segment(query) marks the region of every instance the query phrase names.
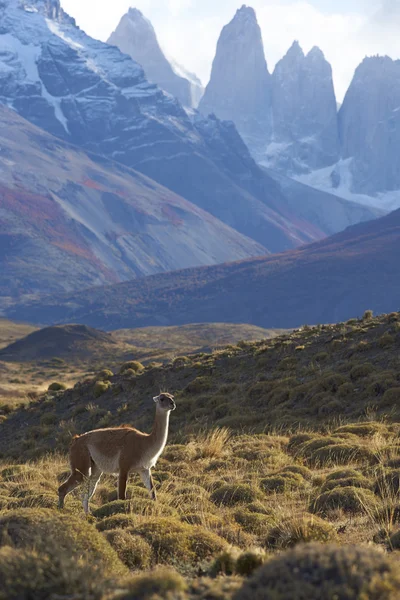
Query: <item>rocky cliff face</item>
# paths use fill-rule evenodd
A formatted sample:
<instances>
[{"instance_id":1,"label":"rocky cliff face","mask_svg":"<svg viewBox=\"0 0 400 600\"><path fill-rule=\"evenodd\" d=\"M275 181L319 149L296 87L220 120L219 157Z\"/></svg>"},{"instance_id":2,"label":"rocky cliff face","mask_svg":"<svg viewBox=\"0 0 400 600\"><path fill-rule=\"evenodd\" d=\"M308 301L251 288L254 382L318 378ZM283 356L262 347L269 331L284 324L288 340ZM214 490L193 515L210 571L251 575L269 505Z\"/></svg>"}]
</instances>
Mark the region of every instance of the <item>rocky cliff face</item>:
<instances>
[{"instance_id":1,"label":"rocky cliff face","mask_svg":"<svg viewBox=\"0 0 400 600\"><path fill-rule=\"evenodd\" d=\"M128 12L123 16L117 28L110 36L108 43L116 46L143 67L147 79L175 97L185 106L193 107L192 90L192 84L188 79L176 73L160 48L155 31L150 21L146 19L138 9L130 8Z\"/></svg>"},{"instance_id":2,"label":"rocky cliff face","mask_svg":"<svg viewBox=\"0 0 400 600\"><path fill-rule=\"evenodd\" d=\"M370 194L377 192L398 190L400 186L400 155L398 150L400 146L400 60L395 61L388 57L375 56L365 59L356 71L339 113L340 137L343 157L351 159L352 191ZM341 185L338 180L335 185Z\"/></svg>"},{"instance_id":3,"label":"rocky cliff face","mask_svg":"<svg viewBox=\"0 0 400 600\"><path fill-rule=\"evenodd\" d=\"M272 143L267 152L267 160L270 166L289 172L302 172L331 165L339 158L339 145L336 102L331 68L320 49L315 47L305 56L299 44L295 42L282 60L277 64L272 77L272 98L273 132Z\"/></svg>"},{"instance_id":4,"label":"rocky cliff face","mask_svg":"<svg viewBox=\"0 0 400 600\"><path fill-rule=\"evenodd\" d=\"M257 21L255 11L251 8L243 6L237 12L232 21L224 27L220 36L212 69L211 78L199 106L199 110L206 115L213 113L222 119L233 121L255 157L262 156L262 150L271 134L271 77L268 71L264 53L261 31Z\"/></svg>"}]
</instances>

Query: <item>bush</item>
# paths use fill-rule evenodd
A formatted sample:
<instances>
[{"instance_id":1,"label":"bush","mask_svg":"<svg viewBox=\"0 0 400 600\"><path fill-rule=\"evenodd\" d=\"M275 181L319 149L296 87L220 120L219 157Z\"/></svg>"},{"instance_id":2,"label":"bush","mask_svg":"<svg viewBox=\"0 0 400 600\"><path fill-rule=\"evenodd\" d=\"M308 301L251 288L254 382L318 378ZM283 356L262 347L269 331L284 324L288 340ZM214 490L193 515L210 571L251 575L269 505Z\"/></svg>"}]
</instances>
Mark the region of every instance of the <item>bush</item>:
<instances>
[{"instance_id":1,"label":"bush","mask_svg":"<svg viewBox=\"0 0 400 600\"><path fill-rule=\"evenodd\" d=\"M111 370L107 369L103 369L97 376L96 379L100 381L109 381L114 375L114 374Z\"/></svg>"},{"instance_id":2,"label":"bush","mask_svg":"<svg viewBox=\"0 0 400 600\"><path fill-rule=\"evenodd\" d=\"M133 370L136 374L137 373L143 370L144 366L138 361L130 361L123 364L120 369L120 374L124 374L124 373L129 370Z\"/></svg>"},{"instance_id":3,"label":"bush","mask_svg":"<svg viewBox=\"0 0 400 600\"><path fill-rule=\"evenodd\" d=\"M161 518L152 518L147 521L138 525L135 529L135 533L141 536L149 543L153 550L154 555L156 562L171 562L171 560L193 562L195 558L194 554L191 550L188 534L194 530L186 524L171 519Z\"/></svg>"},{"instance_id":4,"label":"bush","mask_svg":"<svg viewBox=\"0 0 400 600\"><path fill-rule=\"evenodd\" d=\"M187 586L181 575L171 569L163 568L159 568L151 572L138 575L125 583L123 591L117 595L118 600L131 600L138 599L143 600L152 599L157 600L158 598L166 599L170 597L176 598L177 595L185 591Z\"/></svg>"},{"instance_id":5,"label":"bush","mask_svg":"<svg viewBox=\"0 0 400 600\"><path fill-rule=\"evenodd\" d=\"M346 425L339 428L334 432L339 435L345 433L354 434L361 437L368 437L372 436L376 434L387 434L388 430L387 426L381 423L377 422L367 422L363 423L359 423Z\"/></svg>"},{"instance_id":6,"label":"bush","mask_svg":"<svg viewBox=\"0 0 400 600\"><path fill-rule=\"evenodd\" d=\"M59 514L49 510L25 508L7 512L0 516L0 539L18 548L34 549L45 554L52 551L49 541L54 540L60 551L71 557L87 557L95 562L101 563L105 571L119 573L124 573L125 569L115 553L101 534L84 520L70 515Z\"/></svg>"},{"instance_id":7,"label":"bush","mask_svg":"<svg viewBox=\"0 0 400 600\"><path fill-rule=\"evenodd\" d=\"M59 382L54 382L50 384L48 388L48 391L65 391L67 388L68 387L64 384Z\"/></svg>"},{"instance_id":8,"label":"bush","mask_svg":"<svg viewBox=\"0 0 400 600\"><path fill-rule=\"evenodd\" d=\"M225 551L216 557L211 566L210 570L210 574L215 577L221 575L230 576L234 574L236 567L236 553L232 551Z\"/></svg>"},{"instance_id":9,"label":"bush","mask_svg":"<svg viewBox=\"0 0 400 600\"><path fill-rule=\"evenodd\" d=\"M390 547L394 550L400 550L400 530L391 535L389 542L390 542Z\"/></svg>"},{"instance_id":10,"label":"bush","mask_svg":"<svg viewBox=\"0 0 400 600\"><path fill-rule=\"evenodd\" d=\"M281 470L281 473L292 473L300 475L306 480L311 480L312 478L312 471L308 468L304 466L300 465L289 465Z\"/></svg>"},{"instance_id":11,"label":"bush","mask_svg":"<svg viewBox=\"0 0 400 600\"><path fill-rule=\"evenodd\" d=\"M374 548L352 546L322 545L314 543L300 546L280 555L267 563L254 574L233 597L233 600L301 600L305 598L309 600L333 599L348 600L397 600L400 581L397 563Z\"/></svg>"},{"instance_id":12,"label":"bush","mask_svg":"<svg viewBox=\"0 0 400 600\"><path fill-rule=\"evenodd\" d=\"M380 337L378 341L378 345L382 348L388 348L394 345L395 341L395 339L391 334L387 333L386 333Z\"/></svg>"},{"instance_id":13,"label":"bush","mask_svg":"<svg viewBox=\"0 0 400 600\"><path fill-rule=\"evenodd\" d=\"M364 321L368 321L372 320L374 315L372 310L366 310L364 313L362 320Z\"/></svg>"},{"instance_id":14,"label":"bush","mask_svg":"<svg viewBox=\"0 0 400 600\"><path fill-rule=\"evenodd\" d=\"M269 531L265 541L265 546L275 549L285 549L290 548L300 543L315 541L326 543L337 539L336 531L332 525L320 518L313 515L302 515L285 519Z\"/></svg>"},{"instance_id":15,"label":"bush","mask_svg":"<svg viewBox=\"0 0 400 600\"><path fill-rule=\"evenodd\" d=\"M350 468L348 469L341 469L333 472L328 475L327 474L326 481L343 480L341 479L351 478L355 479L356 478L360 478L362 479L364 477L360 472Z\"/></svg>"},{"instance_id":16,"label":"bush","mask_svg":"<svg viewBox=\"0 0 400 600\"><path fill-rule=\"evenodd\" d=\"M95 525L98 531L107 531L117 529L123 529L132 528L135 526L136 522L133 516L125 514L115 514L115 515L105 518Z\"/></svg>"},{"instance_id":17,"label":"bush","mask_svg":"<svg viewBox=\"0 0 400 600\"><path fill-rule=\"evenodd\" d=\"M119 514L129 514L131 511L131 505L130 501L125 500L117 500L105 504L97 509L93 510L93 516L101 519L105 517L108 517Z\"/></svg>"},{"instance_id":18,"label":"bush","mask_svg":"<svg viewBox=\"0 0 400 600\"><path fill-rule=\"evenodd\" d=\"M339 479L327 480L323 485L321 489L321 493L327 492L332 490L336 488L345 487L351 487L358 488L371 489L372 485L371 481L364 477L346 477L348 478Z\"/></svg>"},{"instance_id":19,"label":"bush","mask_svg":"<svg viewBox=\"0 0 400 600\"><path fill-rule=\"evenodd\" d=\"M340 509L349 514L361 514L377 509L377 499L371 491L364 489L352 487L341 487L325 492L318 496L312 504L310 510L315 513L325 515L333 510Z\"/></svg>"},{"instance_id":20,"label":"bush","mask_svg":"<svg viewBox=\"0 0 400 600\"><path fill-rule=\"evenodd\" d=\"M210 499L214 504L228 506L234 506L238 504L250 503L258 499L258 494L256 490L249 485L245 484L225 484L218 488L211 494Z\"/></svg>"},{"instance_id":21,"label":"bush","mask_svg":"<svg viewBox=\"0 0 400 600\"><path fill-rule=\"evenodd\" d=\"M374 372L374 368L372 364L368 363L357 365L356 366L352 368L350 372L350 376L352 380L356 380L364 378L368 376L373 372Z\"/></svg>"},{"instance_id":22,"label":"bush","mask_svg":"<svg viewBox=\"0 0 400 600\"><path fill-rule=\"evenodd\" d=\"M304 479L301 475L293 473L281 473L283 474L272 475L260 481L260 487L262 491L268 494L277 493L284 493L289 491L293 491L297 489L301 489L304 487L305 483Z\"/></svg>"},{"instance_id":23,"label":"bush","mask_svg":"<svg viewBox=\"0 0 400 600\"><path fill-rule=\"evenodd\" d=\"M93 391L95 398L97 398L101 396L106 392L107 392L110 387L110 383L109 382L101 381L96 381L95 385L94 386Z\"/></svg>"},{"instance_id":24,"label":"bush","mask_svg":"<svg viewBox=\"0 0 400 600\"><path fill-rule=\"evenodd\" d=\"M104 534L109 543L116 552L121 561L130 569L144 569L149 567L152 559L152 550L149 544L141 537L137 535L131 534L124 529L118 529L114 530L108 531Z\"/></svg>"},{"instance_id":25,"label":"bush","mask_svg":"<svg viewBox=\"0 0 400 600\"><path fill-rule=\"evenodd\" d=\"M18 549L7 546L0 548L0 600L21 599L47 600L49 598L87 598L91 600L101 600L107 585L101 570L94 562L86 563L57 550L55 545L51 554L39 554L34 550Z\"/></svg>"},{"instance_id":26,"label":"bush","mask_svg":"<svg viewBox=\"0 0 400 600\"><path fill-rule=\"evenodd\" d=\"M244 577L248 577L253 574L253 572L263 565L266 559L266 555L255 552L249 551L240 555L236 561L235 572L239 575Z\"/></svg>"},{"instance_id":27,"label":"bush","mask_svg":"<svg viewBox=\"0 0 400 600\"><path fill-rule=\"evenodd\" d=\"M234 513L234 518L237 523L241 526L243 530L250 534L263 535L267 530L270 526L271 520L267 515L256 512L251 512L245 508L238 510Z\"/></svg>"}]
</instances>

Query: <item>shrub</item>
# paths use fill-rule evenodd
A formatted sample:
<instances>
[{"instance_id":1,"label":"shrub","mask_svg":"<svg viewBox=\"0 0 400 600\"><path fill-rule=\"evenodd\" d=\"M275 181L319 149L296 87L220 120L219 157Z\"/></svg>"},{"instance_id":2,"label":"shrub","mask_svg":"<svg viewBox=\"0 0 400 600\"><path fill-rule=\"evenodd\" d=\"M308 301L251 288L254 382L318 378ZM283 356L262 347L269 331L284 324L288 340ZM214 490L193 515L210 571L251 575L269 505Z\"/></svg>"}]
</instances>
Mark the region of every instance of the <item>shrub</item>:
<instances>
[{"instance_id":1,"label":"shrub","mask_svg":"<svg viewBox=\"0 0 400 600\"><path fill-rule=\"evenodd\" d=\"M328 481L339 480L349 478L363 478L363 476L360 472L355 470L356 469L347 468L349 469L341 469L333 472L328 475L327 474L326 481Z\"/></svg>"},{"instance_id":2,"label":"shrub","mask_svg":"<svg viewBox=\"0 0 400 600\"><path fill-rule=\"evenodd\" d=\"M34 549L45 554L52 551L48 540L54 540L59 550L72 557L89 557L89 559L102 564L105 570L123 573L125 569L115 553L100 533L85 521L71 515L59 514L49 510L25 508L7 512L0 516L0 539L8 542L17 548Z\"/></svg>"},{"instance_id":3,"label":"shrub","mask_svg":"<svg viewBox=\"0 0 400 600\"><path fill-rule=\"evenodd\" d=\"M130 569L144 569L149 567L152 559L152 550L149 544L140 536L131 534L124 529L113 529L115 530L106 531L105 536L107 540L115 551L122 562Z\"/></svg>"},{"instance_id":4,"label":"shrub","mask_svg":"<svg viewBox=\"0 0 400 600\"><path fill-rule=\"evenodd\" d=\"M299 599L315 600L339 598L343 600L367 599L372 600L397 600L400 581L397 563L374 548L352 546L322 545L314 543L295 548L269 561L254 574L233 597L233 600L278 600Z\"/></svg>"},{"instance_id":5,"label":"shrub","mask_svg":"<svg viewBox=\"0 0 400 600\"><path fill-rule=\"evenodd\" d=\"M332 490L336 488L345 487L352 487L357 488L372 489L372 482L365 477L346 477L348 478L328 480L324 483L321 489L321 493L327 492Z\"/></svg>"},{"instance_id":6,"label":"shrub","mask_svg":"<svg viewBox=\"0 0 400 600\"><path fill-rule=\"evenodd\" d=\"M192 528L188 525L172 519L160 518L152 518L147 521L140 524L135 528L135 534L142 536L152 547L154 556L157 562L170 562L171 560L180 561L193 562L195 557L192 551L188 533L192 533Z\"/></svg>"},{"instance_id":7,"label":"shrub","mask_svg":"<svg viewBox=\"0 0 400 600\"><path fill-rule=\"evenodd\" d=\"M373 493L369 490L352 487L342 487L320 494L311 505L310 511L315 513L325 515L333 510L340 509L349 514L360 514L377 509L377 500Z\"/></svg>"},{"instance_id":8,"label":"shrub","mask_svg":"<svg viewBox=\"0 0 400 600\"><path fill-rule=\"evenodd\" d=\"M235 572L239 575L244 577L248 577L253 574L253 572L263 565L266 559L266 555L258 552L253 551L249 551L240 555L236 561Z\"/></svg>"},{"instance_id":9,"label":"shrub","mask_svg":"<svg viewBox=\"0 0 400 600\"><path fill-rule=\"evenodd\" d=\"M238 504L249 503L257 500L258 494L256 490L249 485L245 484L225 484L218 488L211 494L210 498L212 502L218 505L233 506Z\"/></svg>"},{"instance_id":10,"label":"shrub","mask_svg":"<svg viewBox=\"0 0 400 600\"><path fill-rule=\"evenodd\" d=\"M115 514L115 515L105 518L95 525L98 531L107 531L115 529L121 529L132 528L135 526L136 522L133 516L124 514Z\"/></svg>"},{"instance_id":11,"label":"shrub","mask_svg":"<svg viewBox=\"0 0 400 600\"><path fill-rule=\"evenodd\" d=\"M136 373L141 371L145 368L144 367L139 361L130 361L123 364L120 369L120 374L124 374L127 370L132 370Z\"/></svg>"},{"instance_id":12,"label":"shrub","mask_svg":"<svg viewBox=\"0 0 400 600\"><path fill-rule=\"evenodd\" d=\"M52 413L45 413L40 419L40 423L43 427L44 426L54 425L58 420L56 415Z\"/></svg>"},{"instance_id":13,"label":"shrub","mask_svg":"<svg viewBox=\"0 0 400 600\"><path fill-rule=\"evenodd\" d=\"M284 467L281 471L282 475L284 473L292 473L297 474L304 478L306 480L311 480L312 478L312 471L308 468L304 466L300 465L291 465Z\"/></svg>"},{"instance_id":14,"label":"shrub","mask_svg":"<svg viewBox=\"0 0 400 600\"><path fill-rule=\"evenodd\" d=\"M110 387L110 383L108 382L101 381L97 381L94 386L93 391L95 398L97 398L101 396L106 392L107 392Z\"/></svg>"},{"instance_id":15,"label":"shrub","mask_svg":"<svg viewBox=\"0 0 400 600\"><path fill-rule=\"evenodd\" d=\"M64 384L59 382L54 382L50 384L48 388L48 391L65 391L67 388L68 387Z\"/></svg>"},{"instance_id":16,"label":"shrub","mask_svg":"<svg viewBox=\"0 0 400 600\"><path fill-rule=\"evenodd\" d=\"M222 575L230 576L235 572L236 566L236 555L231 551L225 551L216 557L211 567L210 572L213 576Z\"/></svg>"},{"instance_id":17,"label":"shrub","mask_svg":"<svg viewBox=\"0 0 400 600\"><path fill-rule=\"evenodd\" d=\"M380 337L378 341L378 345L382 348L387 348L393 346L395 342L395 338L389 333L386 333Z\"/></svg>"},{"instance_id":18,"label":"shrub","mask_svg":"<svg viewBox=\"0 0 400 600\"><path fill-rule=\"evenodd\" d=\"M281 473L283 474L272 475L260 481L260 487L264 492L268 494L277 493L285 493L285 492L303 488L305 484L304 478L301 475L293 473Z\"/></svg>"},{"instance_id":19,"label":"shrub","mask_svg":"<svg viewBox=\"0 0 400 600\"><path fill-rule=\"evenodd\" d=\"M111 370L107 369L104 369L100 372L99 372L96 378L97 380L102 381L109 381L114 375L114 374Z\"/></svg>"},{"instance_id":20,"label":"shrub","mask_svg":"<svg viewBox=\"0 0 400 600\"><path fill-rule=\"evenodd\" d=\"M374 315L372 310L366 310L362 318L363 321L368 321L372 320Z\"/></svg>"},{"instance_id":21,"label":"shrub","mask_svg":"<svg viewBox=\"0 0 400 600\"><path fill-rule=\"evenodd\" d=\"M190 394L197 394L209 391L212 387L212 381L210 377L206 376L200 376L196 378L186 386L185 391Z\"/></svg>"},{"instance_id":22,"label":"shrub","mask_svg":"<svg viewBox=\"0 0 400 600\"><path fill-rule=\"evenodd\" d=\"M265 546L275 549L284 549L292 547L300 543L315 541L326 543L330 541L335 541L337 537L336 531L332 525L320 518L313 515L299 515L301 516L286 518L277 525L270 529L265 541Z\"/></svg>"},{"instance_id":23,"label":"shrub","mask_svg":"<svg viewBox=\"0 0 400 600\"><path fill-rule=\"evenodd\" d=\"M261 535L266 532L271 523L271 519L267 515L256 512L252 512L244 508L243 509L237 510L234 514L234 518L237 523L242 527L245 532L252 534Z\"/></svg>"},{"instance_id":24,"label":"shrub","mask_svg":"<svg viewBox=\"0 0 400 600\"><path fill-rule=\"evenodd\" d=\"M356 365L356 366L352 368L350 372L350 376L352 380L356 380L367 377L368 376L374 371L374 369L373 365L369 363L365 363L365 364Z\"/></svg>"},{"instance_id":25,"label":"shrub","mask_svg":"<svg viewBox=\"0 0 400 600\"><path fill-rule=\"evenodd\" d=\"M93 510L93 516L101 519L105 517L109 517L113 515L122 514L129 514L131 511L131 505L130 501L117 500L105 504L97 509Z\"/></svg>"},{"instance_id":26,"label":"shrub","mask_svg":"<svg viewBox=\"0 0 400 600\"><path fill-rule=\"evenodd\" d=\"M400 468L396 469L390 469L383 473L379 475L377 479L376 486L376 492L381 494L383 496L393 496L399 494L400 490Z\"/></svg>"},{"instance_id":27,"label":"shrub","mask_svg":"<svg viewBox=\"0 0 400 600\"><path fill-rule=\"evenodd\" d=\"M390 547L394 550L400 550L400 530L391 535L389 542L390 543Z\"/></svg>"},{"instance_id":28,"label":"shrub","mask_svg":"<svg viewBox=\"0 0 400 600\"><path fill-rule=\"evenodd\" d=\"M211 557L225 549L227 546L226 541L221 539L217 534L207 530L200 526L190 527L190 533L188 530L188 535L191 551L194 553L196 561L202 561Z\"/></svg>"},{"instance_id":29,"label":"shrub","mask_svg":"<svg viewBox=\"0 0 400 600\"><path fill-rule=\"evenodd\" d=\"M0 600L23 599L47 600L49 598L61 597L66 598L89 598L93 600L102 600L107 584L100 567L93 563L86 563L57 550L55 544L52 554L39 554L34 550L18 549L7 546L0 548Z\"/></svg>"},{"instance_id":30,"label":"shrub","mask_svg":"<svg viewBox=\"0 0 400 600\"><path fill-rule=\"evenodd\" d=\"M334 432L339 435L345 433L354 434L361 437L367 437L372 436L376 434L387 434L388 430L387 426L381 423L377 422L367 422L363 423L359 423L346 425L339 428Z\"/></svg>"},{"instance_id":31,"label":"shrub","mask_svg":"<svg viewBox=\"0 0 400 600\"><path fill-rule=\"evenodd\" d=\"M169 568L159 568L148 573L144 573L133 577L125 583L123 591L117 595L118 600L129 600L138 599L142 600L175 597L186 590L186 584L181 575Z\"/></svg>"}]
</instances>

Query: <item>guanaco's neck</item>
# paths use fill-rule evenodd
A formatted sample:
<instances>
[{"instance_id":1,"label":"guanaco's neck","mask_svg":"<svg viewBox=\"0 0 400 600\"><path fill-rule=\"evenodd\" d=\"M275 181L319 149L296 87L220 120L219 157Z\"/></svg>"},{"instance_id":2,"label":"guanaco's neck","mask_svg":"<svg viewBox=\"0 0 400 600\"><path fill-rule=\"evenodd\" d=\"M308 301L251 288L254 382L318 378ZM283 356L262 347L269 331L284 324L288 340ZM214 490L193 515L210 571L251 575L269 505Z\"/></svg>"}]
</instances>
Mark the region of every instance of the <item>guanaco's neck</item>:
<instances>
[{"instance_id":1,"label":"guanaco's neck","mask_svg":"<svg viewBox=\"0 0 400 600\"><path fill-rule=\"evenodd\" d=\"M152 431L149 436L149 440L153 449L155 454L163 449L166 443L168 435L168 431L169 423L170 412L158 408L157 405L155 419Z\"/></svg>"}]
</instances>

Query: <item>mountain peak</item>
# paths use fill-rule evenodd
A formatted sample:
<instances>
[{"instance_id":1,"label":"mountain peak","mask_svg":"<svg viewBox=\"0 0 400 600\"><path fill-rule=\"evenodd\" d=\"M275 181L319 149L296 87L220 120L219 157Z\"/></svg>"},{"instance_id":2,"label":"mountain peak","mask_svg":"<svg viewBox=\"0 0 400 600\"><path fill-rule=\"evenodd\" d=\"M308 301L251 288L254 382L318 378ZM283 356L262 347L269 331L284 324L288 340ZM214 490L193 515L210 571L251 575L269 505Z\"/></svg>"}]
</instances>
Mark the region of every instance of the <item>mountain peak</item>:
<instances>
[{"instance_id":1,"label":"mountain peak","mask_svg":"<svg viewBox=\"0 0 400 600\"><path fill-rule=\"evenodd\" d=\"M284 58L304 58L304 53L300 44L298 40L295 40L290 48Z\"/></svg>"},{"instance_id":2,"label":"mountain peak","mask_svg":"<svg viewBox=\"0 0 400 600\"><path fill-rule=\"evenodd\" d=\"M318 46L314 46L308 53L306 58L308 59L317 60L325 60L325 56L323 52Z\"/></svg>"},{"instance_id":3,"label":"mountain peak","mask_svg":"<svg viewBox=\"0 0 400 600\"><path fill-rule=\"evenodd\" d=\"M241 5L243 6L239 9L238 9L236 13L235 18L248 18L252 19L256 21L257 20L255 10L251 7L245 5Z\"/></svg>"}]
</instances>

